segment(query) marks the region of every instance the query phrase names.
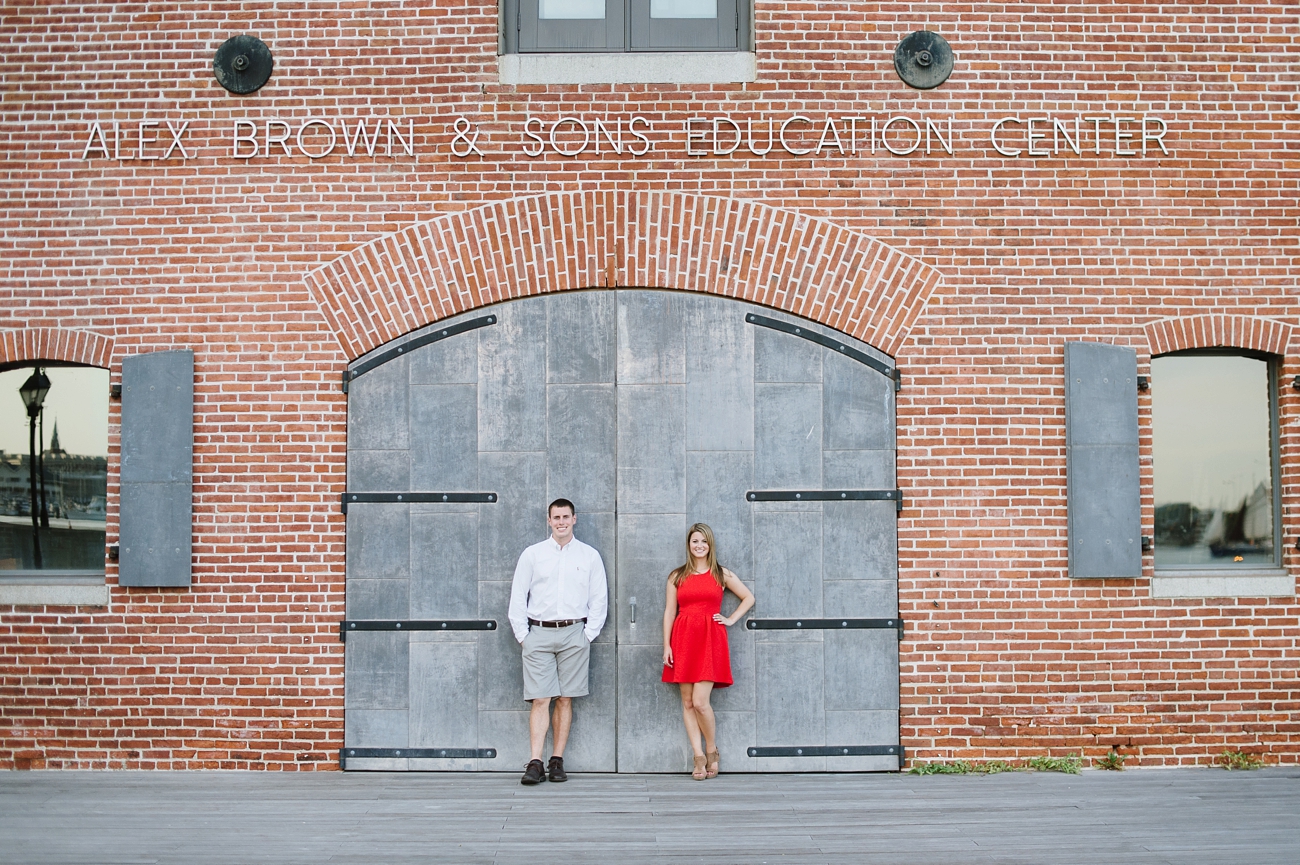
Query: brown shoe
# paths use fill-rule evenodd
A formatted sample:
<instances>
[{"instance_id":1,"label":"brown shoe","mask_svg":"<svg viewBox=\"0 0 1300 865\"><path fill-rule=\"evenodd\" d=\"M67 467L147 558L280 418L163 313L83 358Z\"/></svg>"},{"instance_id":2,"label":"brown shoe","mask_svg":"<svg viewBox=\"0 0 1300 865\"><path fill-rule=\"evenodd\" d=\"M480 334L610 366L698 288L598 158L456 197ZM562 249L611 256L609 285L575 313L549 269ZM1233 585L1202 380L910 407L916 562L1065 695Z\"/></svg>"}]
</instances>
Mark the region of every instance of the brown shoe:
<instances>
[{"instance_id":1,"label":"brown shoe","mask_svg":"<svg viewBox=\"0 0 1300 865\"><path fill-rule=\"evenodd\" d=\"M526 767L520 783L529 786L536 785L546 780L546 774L544 765L540 759L534 759L529 762Z\"/></svg>"},{"instance_id":2,"label":"brown shoe","mask_svg":"<svg viewBox=\"0 0 1300 865\"><path fill-rule=\"evenodd\" d=\"M719 774L720 768L720 753L716 750L708 752L706 759L706 766L712 766L712 770L706 770L706 778L710 779L715 777Z\"/></svg>"},{"instance_id":3,"label":"brown shoe","mask_svg":"<svg viewBox=\"0 0 1300 865\"><path fill-rule=\"evenodd\" d=\"M548 770L548 781L557 783L567 781L568 778L563 766L563 758L556 756L552 756L549 761Z\"/></svg>"},{"instance_id":4,"label":"brown shoe","mask_svg":"<svg viewBox=\"0 0 1300 865\"><path fill-rule=\"evenodd\" d=\"M705 769L705 764L706 758L703 756L694 756L694 766L691 777L695 780L705 780L707 776Z\"/></svg>"}]
</instances>

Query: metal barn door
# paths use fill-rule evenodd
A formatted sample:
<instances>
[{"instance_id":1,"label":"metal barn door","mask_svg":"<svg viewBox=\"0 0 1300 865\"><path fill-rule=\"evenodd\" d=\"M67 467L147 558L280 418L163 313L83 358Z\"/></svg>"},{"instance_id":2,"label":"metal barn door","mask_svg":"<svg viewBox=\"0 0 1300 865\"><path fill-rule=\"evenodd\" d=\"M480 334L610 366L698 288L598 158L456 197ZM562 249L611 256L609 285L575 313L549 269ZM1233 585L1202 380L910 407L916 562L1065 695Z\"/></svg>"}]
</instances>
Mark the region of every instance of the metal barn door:
<instances>
[{"instance_id":1,"label":"metal barn door","mask_svg":"<svg viewBox=\"0 0 1300 865\"><path fill-rule=\"evenodd\" d=\"M518 771L527 757L527 705L521 698L519 650L504 616L515 562L522 548L545 537L544 503L562 495L579 504L577 536L602 552L610 578L610 617L592 652L591 695L578 703L566 764L575 771L679 771L690 765L676 688L659 682L664 580L684 555L684 528L699 519L715 527L723 560L757 591L751 625L730 630L736 684L715 694L726 770L896 769L897 721L898 697L893 383L886 358L831 331L735 301L667 292L622 290L571 293L504 303L403 337L356 362L349 370L346 671L345 766L352 769L474 769Z\"/></svg>"},{"instance_id":2,"label":"metal barn door","mask_svg":"<svg viewBox=\"0 0 1300 865\"><path fill-rule=\"evenodd\" d=\"M393 342L351 366L349 378L346 613L345 766L357 769L519 770L528 759L527 704L522 699L520 652L506 618L511 582L520 551L546 537L545 503L558 497L572 498L580 508L575 535L614 562L615 451L612 292L589 292L516 301L452 320ZM591 696L581 701L565 763L576 771L615 771L615 628L607 627L592 647Z\"/></svg>"},{"instance_id":3,"label":"metal barn door","mask_svg":"<svg viewBox=\"0 0 1300 865\"><path fill-rule=\"evenodd\" d=\"M734 685L712 692L725 771L895 770L899 768L895 424L893 367L886 356L830 330L738 301L678 293L639 291L618 294L618 766L622 772L679 772L691 767L677 687L660 683L665 575L685 559L685 527L699 520L715 529L720 559L756 592L755 610L729 631Z\"/></svg>"}]
</instances>

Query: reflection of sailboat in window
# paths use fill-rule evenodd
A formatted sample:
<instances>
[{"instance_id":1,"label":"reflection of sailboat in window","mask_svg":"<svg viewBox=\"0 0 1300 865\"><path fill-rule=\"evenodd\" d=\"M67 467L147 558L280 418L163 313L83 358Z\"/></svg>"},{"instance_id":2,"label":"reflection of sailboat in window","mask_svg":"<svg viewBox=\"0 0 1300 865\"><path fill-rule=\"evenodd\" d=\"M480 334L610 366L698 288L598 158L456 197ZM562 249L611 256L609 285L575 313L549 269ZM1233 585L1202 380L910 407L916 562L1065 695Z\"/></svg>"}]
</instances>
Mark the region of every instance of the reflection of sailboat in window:
<instances>
[{"instance_id":1,"label":"reflection of sailboat in window","mask_svg":"<svg viewBox=\"0 0 1300 865\"><path fill-rule=\"evenodd\" d=\"M1242 503L1235 511L1216 511L1203 536L1203 542L1208 544L1211 553L1214 557L1272 555L1273 521L1271 489L1261 483Z\"/></svg>"}]
</instances>

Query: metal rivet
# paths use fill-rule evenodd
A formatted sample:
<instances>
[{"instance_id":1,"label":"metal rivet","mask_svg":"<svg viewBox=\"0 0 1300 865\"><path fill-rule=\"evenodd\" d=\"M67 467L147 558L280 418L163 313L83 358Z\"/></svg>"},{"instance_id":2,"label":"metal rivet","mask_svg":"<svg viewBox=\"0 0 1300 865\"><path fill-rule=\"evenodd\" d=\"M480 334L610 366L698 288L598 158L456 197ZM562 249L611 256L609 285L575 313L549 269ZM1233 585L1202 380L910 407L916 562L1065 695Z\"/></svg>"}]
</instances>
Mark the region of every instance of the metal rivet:
<instances>
[{"instance_id":1,"label":"metal rivet","mask_svg":"<svg viewBox=\"0 0 1300 865\"><path fill-rule=\"evenodd\" d=\"M796 749L796 754L798 755L802 755L803 753L802 749Z\"/></svg>"},{"instance_id":2,"label":"metal rivet","mask_svg":"<svg viewBox=\"0 0 1300 865\"><path fill-rule=\"evenodd\" d=\"M358 500L358 496L354 495L351 497L353 502Z\"/></svg>"},{"instance_id":3,"label":"metal rivet","mask_svg":"<svg viewBox=\"0 0 1300 865\"><path fill-rule=\"evenodd\" d=\"M349 751L349 756L355 756L356 753L355 750L351 750L353 751Z\"/></svg>"},{"instance_id":4,"label":"metal rivet","mask_svg":"<svg viewBox=\"0 0 1300 865\"><path fill-rule=\"evenodd\" d=\"M840 345L839 348L840 351L846 351L847 347L843 345Z\"/></svg>"},{"instance_id":5,"label":"metal rivet","mask_svg":"<svg viewBox=\"0 0 1300 865\"><path fill-rule=\"evenodd\" d=\"M395 756L399 756L400 757L402 752L400 750L396 750L394 753Z\"/></svg>"},{"instance_id":6,"label":"metal rivet","mask_svg":"<svg viewBox=\"0 0 1300 865\"><path fill-rule=\"evenodd\" d=\"M841 493L841 498L843 499L847 498L847 493Z\"/></svg>"},{"instance_id":7,"label":"metal rivet","mask_svg":"<svg viewBox=\"0 0 1300 865\"><path fill-rule=\"evenodd\" d=\"M443 630L444 629L447 627L447 623L446 622L442 622L440 626Z\"/></svg>"},{"instance_id":8,"label":"metal rivet","mask_svg":"<svg viewBox=\"0 0 1300 865\"><path fill-rule=\"evenodd\" d=\"M395 628L400 630L401 628L401 623L399 622L397 623L395 623Z\"/></svg>"},{"instance_id":9,"label":"metal rivet","mask_svg":"<svg viewBox=\"0 0 1300 865\"><path fill-rule=\"evenodd\" d=\"M801 494L797 493L795 495L795 499L797 500L801 499Z\"/></svg>"},{"instance_id":10,"label":"metal rivet","mask_svg":"<svg viewBox=\"0 0 1300 865\"><path fill-rule=\"evenodd\" d=\"M748 495L748 499L752 501L756 499L755 495L751 493L751 494Z\"/></svg>"},{"instance_id":11,"label":"metal rivet","mask_svg":"<svg viewBox=\"0 0 1300 865\"><path fill-rule=\"evenodd\" d=\"M448 331L444 330L441 333L441 335L445 337L446 336L448 335Z\"/></svg>"},{"instance_id":12,"label":"metal rivet","mask_svg":"<svg viewBox=\"0 0 1300 865\"><path fill-rule=\"evenodd\" d=\"M397 495L397 500L400 501L402 500L403 496L400 494Z\"/></svg>"},{"instance_id":13,"label":"metal rivet","mask_svg":"<svg viewBox=\"0 0 1300 865\"><path fill-rule=\"evenodd\" d=\"M355 629L356 627L356 623L349 623L349 627L352 629Z\"/></svg>"},{"instance_id":14,"label":"metal rivet","mask_svg":"<svg viewBox=\"0 0 1300 865\"><path fill-rule=\"evenodd\" d=\"M843 621L841 625L843 627L847 627L847 621Z\"/></svg>"},{"instance_id":15,"label":"metal rivet","mask_svg":"<svg viewBox=\"0 0 1300 865\"><path fill-rule=\"evenodd\" d=\"M449 498L447 495L443 495L442 497L442 501L444 502L448 501L448 497Z\"/></svg>"},{"instance_id":16,"label":"metal rivet","mask_svg":"<svg viewBox=\"0 0 1300 865\"><path fill-rule=\"evenodd\" d=\"M797 336L801 334L801 329L797 328L795 328L794 332Z\"/></svg>"},{"instance_id":17,"label":"metal rivet","mask_svg":"<svg viewBox=\"0 0 1300 865\"><path fill-rule=\"evenodd\" d=\"M843 753L847 755L849 753L849 749L845 748L844 750L843 748Z\"/></svg>"},{"instance_id":18,"label":"metal rivet","mask_svg":"<svg viewBox=\"0 0 1300 865\"><path fill-rule=\"evenodd\" d=\"M796 622L796 627L802 627L802 623L800 622Z\"/></svg>"}]
</instances>

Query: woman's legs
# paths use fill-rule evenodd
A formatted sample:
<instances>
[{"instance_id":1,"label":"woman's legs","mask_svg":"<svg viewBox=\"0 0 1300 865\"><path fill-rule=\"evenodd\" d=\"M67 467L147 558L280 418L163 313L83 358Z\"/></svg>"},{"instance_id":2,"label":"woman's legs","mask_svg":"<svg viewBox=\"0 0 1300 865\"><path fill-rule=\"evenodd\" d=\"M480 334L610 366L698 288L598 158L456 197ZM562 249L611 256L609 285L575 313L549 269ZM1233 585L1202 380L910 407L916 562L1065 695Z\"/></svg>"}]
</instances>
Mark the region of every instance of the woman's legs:
<instances>
[{"instance_id":1,"label":"woman's legs","mask_svg":"<svg viewBox=\"0 0 1300 865\"><path fill-rule=\"evenodd\" d=\"M683 716L687 734L695 756L705 756L701 744L701 731L695 710L693 699L693 690L697 685L690 683L679 683L683 709Z\"/></svg>"},{"instance_id":2,"label":"woman's legs","mask_svg":"<svg viewBox=\"0 0 1300 865\"><path fill-rule=\"evenodd\" d=\"M714 686L713 682L704 681L692 684L691 700L698 730L703 735L705 751L697 751L697 753L711 752L716 750L716 719L710 704L711 692Z\"/></svg>"}]
</instances>

